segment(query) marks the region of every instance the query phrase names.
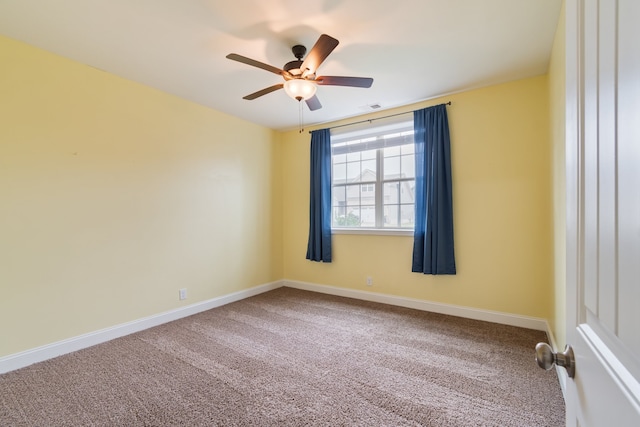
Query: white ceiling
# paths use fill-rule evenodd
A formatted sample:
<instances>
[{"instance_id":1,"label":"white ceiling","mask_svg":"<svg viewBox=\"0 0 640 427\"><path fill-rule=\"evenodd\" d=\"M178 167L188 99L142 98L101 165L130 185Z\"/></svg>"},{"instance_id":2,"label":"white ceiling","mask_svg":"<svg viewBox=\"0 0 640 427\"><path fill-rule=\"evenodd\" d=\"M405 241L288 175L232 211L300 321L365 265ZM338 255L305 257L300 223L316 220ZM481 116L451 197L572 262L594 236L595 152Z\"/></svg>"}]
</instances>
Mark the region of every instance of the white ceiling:
<instances>
[{"instance_id":1,"label":"white ceiling","mask_svg":"<svg viewBox=\"0 0 640 427\"><path fill-rule=\"evenodd\" d=\"M228 53L237 53L280 68L287 62L295 59L290 49L295 44L304 44L309 50L323 32L334 37L341 42L320 68L318 74L372 77L375 81L370 89L330 86L319 86L317 94L324 108L311 112L304 106L305 124L318 124L369 112L368 105L377 104L386 109L421 101L441 95L546 73L562 0L184 0L0 0L0 34L16 39L83 63L273 129L283 130L298 127L298 103L279 90L252 101L242 100L243 96L283 81L281 77L263 70L226 59Z\"/></svg>"}]
</instances>

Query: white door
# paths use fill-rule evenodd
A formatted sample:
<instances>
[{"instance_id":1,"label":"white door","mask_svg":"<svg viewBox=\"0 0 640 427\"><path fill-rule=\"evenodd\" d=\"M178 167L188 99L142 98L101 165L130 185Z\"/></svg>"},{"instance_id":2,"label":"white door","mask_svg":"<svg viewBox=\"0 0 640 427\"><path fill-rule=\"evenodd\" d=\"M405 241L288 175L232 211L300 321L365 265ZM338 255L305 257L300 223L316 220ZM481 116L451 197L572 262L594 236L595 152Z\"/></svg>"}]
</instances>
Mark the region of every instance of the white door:
<instances>
[{"instance_id":1,"label":"white door","mask_svg":"<svg viewBox=\"0 0 640 427\"><path fill-rule=\"evenodd\" d=\"M567 23L567 249L567 340L575 352L575 378L566 381L567 426L640 426L640 46L640 0L566 0Z\"/></svg>"}]
</instances>

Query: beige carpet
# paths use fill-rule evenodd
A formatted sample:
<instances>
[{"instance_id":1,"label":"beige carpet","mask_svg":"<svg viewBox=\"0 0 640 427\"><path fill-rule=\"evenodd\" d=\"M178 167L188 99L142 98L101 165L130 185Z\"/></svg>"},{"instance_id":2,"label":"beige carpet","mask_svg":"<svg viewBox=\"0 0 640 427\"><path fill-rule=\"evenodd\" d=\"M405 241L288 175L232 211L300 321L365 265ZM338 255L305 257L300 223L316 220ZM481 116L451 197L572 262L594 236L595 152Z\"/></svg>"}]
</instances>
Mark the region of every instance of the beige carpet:
<instances>
[{"instance_id":1,"label":"beige carpet","mask_svg":"<svg viewBox=\"0 0 640 427\"><path fill-rule=\"evenodd\" d=\"M280 289L12 372L0 375L0 426L430 426L564 426L564 406L556 374L539 369L534 360L534 345L547 337L541 332L285 288Z\"/></svg>"}]
</instances>

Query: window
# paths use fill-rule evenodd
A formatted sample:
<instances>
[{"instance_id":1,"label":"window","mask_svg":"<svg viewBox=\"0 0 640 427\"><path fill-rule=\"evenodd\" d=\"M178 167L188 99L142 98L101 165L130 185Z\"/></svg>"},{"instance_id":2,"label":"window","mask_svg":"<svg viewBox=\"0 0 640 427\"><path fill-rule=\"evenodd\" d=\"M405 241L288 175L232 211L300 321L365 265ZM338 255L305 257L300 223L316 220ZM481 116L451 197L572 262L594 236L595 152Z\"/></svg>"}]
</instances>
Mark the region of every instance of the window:
<instances>
[{"instance_id":1,"label":"window","mask_svg":"<svg viewBox=\"0 0 640 427\"><path fill-rule=\"evenodd\" d=\"M354 130L340 132L341 128L332 130L331 142L332 148L332 229L341 229L414 230L415 165L414 156L413 120L406 121L406 115L400 123L396 117L393 121L387 119L386 123L371 125Z\"/></svg>"}]
</instances>

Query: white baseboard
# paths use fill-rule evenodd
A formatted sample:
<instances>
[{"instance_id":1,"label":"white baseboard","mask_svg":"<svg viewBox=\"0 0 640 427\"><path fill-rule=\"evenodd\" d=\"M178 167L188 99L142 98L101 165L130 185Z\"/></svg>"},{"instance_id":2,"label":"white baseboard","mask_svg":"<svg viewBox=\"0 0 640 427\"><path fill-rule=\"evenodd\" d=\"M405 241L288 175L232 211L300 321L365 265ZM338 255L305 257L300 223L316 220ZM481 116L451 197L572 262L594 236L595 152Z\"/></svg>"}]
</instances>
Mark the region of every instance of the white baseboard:
<instances>
[{"instance_id":1,"label":"white baseboard","mask_svg":"<svg viewBox=\"0 0 640 427\"><path fill-rule=\"evenodd\" d=\"M0 358L0 374L14 370L39 362L137 332L175 320L285 286L293 288L381 303L484 321L544 331L553 339L548 323L544 319L471 308L371 292L291 280L284 280L265 284L158 314L99 330ZM553 349L556 343L551 342Z\"/></svg>"},{"instance_id":2,"label":"white baseboard","mask_svg":"<svg viewBox=\"0 0 640 427\"><path fill-rule=\"evenodd\" d=\"M204 311L275 289L283 286L283 282L279 281L261 285L176 309L106 328L39 347L11 355L0 357L0 374L14 370L36 363L124 336Z\"/></svg>"},{"instance_id":3,"label":"white baseboard","mask_svg":"<svg viewBox=\"0 0 640 427\"><path fill-rule=\"evenodd\" d=\"M387 304L460 317L520 327L548 332L549 328L546 320L541 318L529 317L494 311L476 309L467 307L433 302L405 297L401 297L365 291L349 289L312 283L289 280L284 280L283 285L288 287L328 294Z\"/></svg>"}]
</instances>

